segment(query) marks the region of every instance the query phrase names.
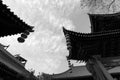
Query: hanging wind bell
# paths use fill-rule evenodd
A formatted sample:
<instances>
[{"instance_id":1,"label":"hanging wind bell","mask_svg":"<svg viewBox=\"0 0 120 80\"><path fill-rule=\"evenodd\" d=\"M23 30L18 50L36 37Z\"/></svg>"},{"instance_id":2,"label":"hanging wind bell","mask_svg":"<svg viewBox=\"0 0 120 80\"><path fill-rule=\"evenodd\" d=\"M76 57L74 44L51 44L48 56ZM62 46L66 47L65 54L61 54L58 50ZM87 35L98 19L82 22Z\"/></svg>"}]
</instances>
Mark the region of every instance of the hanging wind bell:
<instances>
[{"instance_id":1,"label":"hanging wind bell","mask_svg":"<svg viewBox=\"0 0 120 80\"><path fill-rule=\"evenodd\" d=\"M25 40L28 36L30 33L30 32L34 32L33 27L30 28L32 29L24 30L26 31L21 34L21 35L18 39L17 38L18 42L22 43L26 41Z\"/></svg>"}]
</instances>

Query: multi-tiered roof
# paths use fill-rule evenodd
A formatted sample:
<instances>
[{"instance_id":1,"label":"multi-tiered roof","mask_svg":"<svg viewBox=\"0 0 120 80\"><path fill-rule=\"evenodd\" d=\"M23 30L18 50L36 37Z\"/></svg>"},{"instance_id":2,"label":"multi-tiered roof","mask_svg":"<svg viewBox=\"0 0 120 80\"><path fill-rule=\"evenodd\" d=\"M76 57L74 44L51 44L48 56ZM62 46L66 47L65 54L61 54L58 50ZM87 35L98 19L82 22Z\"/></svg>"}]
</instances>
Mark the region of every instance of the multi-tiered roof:
<instances>
[{"instance_id":1,"label":"multi-tiered roof","mask_svg":"<svg viewBox=\"0 0 120 80\"><path fill-rule=\"evenodd\" d=\"M91 33L80 33L68 30L64 28L63 27L63 31L65 35L68 49L70 53L69 54L68 58L70 59L77 60L81 60L86 61L92 57L94 55L101 55L103 57L107 57L120 56L120 26L120 13L115 13L113 14L88 14L90 18L91 26Z\"/></svg>"}]
</instances>

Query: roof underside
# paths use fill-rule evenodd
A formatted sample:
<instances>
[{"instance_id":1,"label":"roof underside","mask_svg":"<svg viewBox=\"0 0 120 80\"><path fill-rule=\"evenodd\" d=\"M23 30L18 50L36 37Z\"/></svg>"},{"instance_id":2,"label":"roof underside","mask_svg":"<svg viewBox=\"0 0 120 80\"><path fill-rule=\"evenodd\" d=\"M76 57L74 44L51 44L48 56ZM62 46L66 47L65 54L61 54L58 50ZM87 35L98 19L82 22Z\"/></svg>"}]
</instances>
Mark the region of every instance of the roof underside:
<instances>
[{"instance_id":1,"label":"roof underside","mask_svg":"<svg viewBox=\"0 0 120 80\"><path fill-rule=\"evenodd\" d=\"M113 30L104 32L94 33L87 33L89 34L79 33L75 32L67 30L68 29L63 28L64 33L66 38L67 46L69 51L69 55L68 58L70 59L77 60L81 60L86 61L94 55L101 55L103 57L119 56L120 56L119 51L120 53L120 47L119 49L120 45L119 43L120 39L119 41L120 37L120 30Z\"/></svg>"},{"instance_id":2,"label":"roof underside","mask_svg":"<svg viewBox=\"0 0 120 80\"><path fill-rule=\"evenodd\" d=\"M11 11L7 8L8 7L1 2L3 1L0 1L0 28L1 26L0 33L0 37L7 36L8 35L12 35L16 34L21 33L28 29L31 29L31 26L28 25L15 15L13 14L15 13L9 12Z\"/></svg>"},{"instance_id":3,"label":"roof underside","mask_svg":"<svg viewBox=\"0 0 120 80\"><path fill-rule=\"evenodd\" d=\"M119 27L120 24L119 20L120 22L120 12L112 14L89 14L90 19L91 23L91 26L92 30L90 30L94 33L95 32L104 31L111 30L120 29L120 25Z\"/></svg>"}]
</instances>

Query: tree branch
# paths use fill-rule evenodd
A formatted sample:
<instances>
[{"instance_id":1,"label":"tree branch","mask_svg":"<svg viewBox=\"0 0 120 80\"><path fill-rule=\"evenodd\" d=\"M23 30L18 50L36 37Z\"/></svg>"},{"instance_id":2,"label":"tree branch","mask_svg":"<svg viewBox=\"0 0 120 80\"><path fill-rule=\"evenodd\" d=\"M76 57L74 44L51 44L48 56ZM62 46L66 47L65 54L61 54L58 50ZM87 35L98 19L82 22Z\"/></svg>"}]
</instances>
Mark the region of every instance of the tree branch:
<instances>
[{"instance_id":1,"label":"tree branch","mask_svg":"<svg viewBox=\"0 0 120 80\"><path fill-rule=\"evenodd\" d=\"M107 6L109 6L108 9L112 6L111 5L116 1L114 0Z\"/></svg>"}]
</instances>

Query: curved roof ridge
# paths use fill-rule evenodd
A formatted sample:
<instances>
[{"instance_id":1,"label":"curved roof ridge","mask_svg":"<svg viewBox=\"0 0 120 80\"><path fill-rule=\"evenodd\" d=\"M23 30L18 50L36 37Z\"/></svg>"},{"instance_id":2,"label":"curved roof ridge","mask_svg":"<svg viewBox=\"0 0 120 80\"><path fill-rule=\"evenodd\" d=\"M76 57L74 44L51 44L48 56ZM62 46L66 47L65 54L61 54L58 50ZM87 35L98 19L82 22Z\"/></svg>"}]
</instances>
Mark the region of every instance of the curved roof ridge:
<instances>
[{"instance_id":1,"label":"curved roof ridge","mask_svg":"<svg viewBox=\"0 0 120 80\"><path fill-rule=\"evenodd\" d=\"M92 38L96 37L107 36L105 37L110 36L116 36L116 34L120 34L120 29L114 30L105 31L93 33L83 33L71 31L64 28L63 29L64 34L65 32L65 36L67 34L71 35L75 36L74 35L79 37L80 39L80 37L83 38Z\"/></svg>"}]
</instances>

